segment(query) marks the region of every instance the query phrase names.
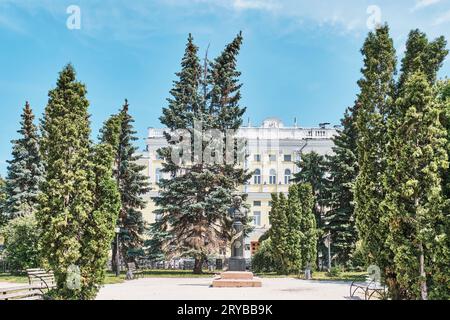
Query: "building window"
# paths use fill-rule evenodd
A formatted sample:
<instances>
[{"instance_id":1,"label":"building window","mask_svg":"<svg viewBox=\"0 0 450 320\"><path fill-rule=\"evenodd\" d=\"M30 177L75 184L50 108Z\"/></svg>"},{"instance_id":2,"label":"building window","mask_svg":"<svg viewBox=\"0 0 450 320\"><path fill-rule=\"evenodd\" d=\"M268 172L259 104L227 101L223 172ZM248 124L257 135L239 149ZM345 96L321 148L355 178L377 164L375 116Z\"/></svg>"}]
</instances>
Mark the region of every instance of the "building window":
<instances>
[{"instance_id":1,"label":"building window","mask_svg":"<svg viewBox=\"0 0 450 320\"><path fill-rule=\"evenodd\" d=\"M158 167L158 169L156 169L155 174L155 182L158 183L160 182L161 176L161 171Z\"/></svg>"},{"instance_id":2,"label":"building window","mask_svg":"<svg viewBox=\"0 0 450 320\"><path fill-rule=\"evenodd\" d=\"M272 201L269 201L268 204L269 207L272 207Z\"/></svg>"},{"instance_id":3,"label":"building window","mask_svg":"<svg viewBox=\"0 0 450 320\"><path fill-rule=\"evenodd\" d=\"M290 169L286 169L285 172L285 174L284 179L285 179L284 183L286 184L290 184L291 183L290 179L291 181L291 171Z\"/></svg>"},{"instance_id":4,"label":"building window","mask_svg":"<svg viewBox=\"0 0 450 320\"><path fill-rule=\"evenodd\" d=\"M253 206L258 207L262 206L261 205L261 201L254 201L253 204Z\"/></svg>"},{"instance_id":5,"label":"building window","mask_svg":"<svg viewBox=\"0 0 450 320\"><path fill-rule=\"evenodd\" d=\"M261 171L260 169L256 169L254 173L254 177L253 175L254 180L254 184L258 184L257 185L261 184Z\"/></svg>"},{"instance_id":6,"label":"building window","mask_svg":"<svg viewBox=\"0 0 450 320\"><path fill-rule=\"evenodd\" d=\"M273 161L272 162L276 161L276 155L272 154L270 155L269 156L269 161Z\"/></svg>"},{"instance_id":7,"label":"building window","mask_svg":"<svg viewBox=\"0 0 450 320\"><path fill-rule=\"evenodd\" d=\"M259 154L255 154L254 157L254 161L257 162L261 162L261 155Z\"/></svg>"},{"instance_id":8,"label":"building window","mask_svg":"<svg viewBox=\"0 0 450 320\"><path fill-rule=\"evenodd\" d=\"M161 221L162 217L162 214L160 213L156 213L155 216L155 221L157 222Z\"/></svg>"},{"instance_id":9,"label":"building window","mask_svg":"<svg viewBox=\"0 0 450 320\"><path fill-rule=\"evenodd\" d=\"M253 214L253 224L256 226L260 226L261 224L261 212L257 211L256 210Z\"/></svg>"},{"instance_id":10,"label":"building window","mask_svg":"<svg viewBox=\"0 0 450 320\"><path fill-rule=\"evenodd\" d=\"M273 169L270 170L269 184L277 184L276 179L277 181L277 178L276 171Z\"/></svg>"},{"instance_id":11,"label":"building window","mask_svg":"<svg viewBox=\"0 0 450 320\"><path fill-rule=\"evenodd\" d=\"M292 162L292 155L288 154L290 155L284 155L284 162Z\"/></svg>"}]
</instances>

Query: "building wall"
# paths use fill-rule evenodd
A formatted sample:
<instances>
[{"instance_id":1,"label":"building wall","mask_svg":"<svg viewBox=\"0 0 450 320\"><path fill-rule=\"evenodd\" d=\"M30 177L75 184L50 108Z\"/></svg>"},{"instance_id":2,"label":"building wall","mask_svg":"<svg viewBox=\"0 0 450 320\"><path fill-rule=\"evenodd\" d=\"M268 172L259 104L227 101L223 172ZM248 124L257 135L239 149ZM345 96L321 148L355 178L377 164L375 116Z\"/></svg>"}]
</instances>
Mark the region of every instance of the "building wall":
<instances>
[{"instance_id":1,"label":"building wall","mask_svg":"<svg viewBox=\"0 0 450 320\"><path fill-rule=\"evenodd\" d=\"M333 143L331 139L338 131L334 128L315 128L285 127L281 121L275 118L270 118L265 120L260 127L242 127L237 135L248 140L248 157L244 166L252 173L259 169L261 173L260 179L256 180L254 175L247 185L241 186L241 190L248 194L248 203L250 207L249 216L255 217L255 230L246 242L246 254L250 255L250 243L256 241L270 227L269 218L271 195L273 193L288 192L290 182L285 179L285 173L289 170L291 177L299 171L295 164L300 158L300 154L314 151L322 155L331 154ZM149 177L152 190L147 196L148 204L142 215L149 224L155 221L155 217L153 213L155 206L151 199L158 194L157 178L162 176L157 170L162 168L162 162L156 154L158 149L167 145L163 135L164 129L148 128L147 147L139 162L146 167L145 172ZM271 178L271 173L276 173L275 178Z\"/></svg>"}]
</instances>

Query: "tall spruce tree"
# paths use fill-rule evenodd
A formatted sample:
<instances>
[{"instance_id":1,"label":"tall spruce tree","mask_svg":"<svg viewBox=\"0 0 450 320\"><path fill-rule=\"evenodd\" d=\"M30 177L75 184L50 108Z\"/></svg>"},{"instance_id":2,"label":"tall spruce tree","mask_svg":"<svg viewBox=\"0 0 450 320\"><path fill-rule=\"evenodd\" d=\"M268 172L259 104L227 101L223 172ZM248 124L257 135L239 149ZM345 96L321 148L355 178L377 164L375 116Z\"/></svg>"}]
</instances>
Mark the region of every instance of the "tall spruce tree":
<instances>
[{"instance_id":1,"label":"tall spruce tree","mask_svg":"<svg viewBox=\"0 0 450 320\"><path fill-rule=\"evenodd\" d=\"M356 120L358 104L355 106L347 109L345 113L344 117L341 121L342 129L337 136L333 138L334 145L333 149L333 155L326 155L327 169L329 173L329 183L327 184L326 201L326 205L329 209L324 218L324 229L325 233L331 232L331 251L338 264L345 264L350 261L351 254L355 248L357 237L357 233L355 225L353 189L358 172L357 147L357 137Z\"/></svg>"},{"instance_id":2,"label":"tall spruce tree","mask_svg":"<svg viewBox=\"0 0 450 320\"><path fill-rule=\"evenodd\" d=\"M145 229L144 221L142 215L142 211L145 207L146 203L143 197L150 189L148 179L143 172L146 167L137 163L141 156L137 152L138 148L132 144L138 139L135 135L136 133L133 128L134 119L129 113L129 105L126 99L123 107L119 114L111 117L106 123L102 131L102 136L101 141L109 144L115 149L114 160L114 174L120 195L121 201L121 207L119 217L117 223L121 230L119 234L119 243L121 256L124 261L129 262L134 261L137 256L142 254L143 237ZM114 241L113 248L112 266L116 268L116 261L117 245Z\"/></svg>"},{"instance_id":3,"label":"tall spruce tree","mask_svg":"<svg viewBox=\"0 0 450 320\"><path fill-rule=\"evenodd\" d=\"M382 178L386 165L384 148L386 143L386 119L392 108L394 89L394 76L396 72L396 57L393 42L389 34L389 27L385 25L370 33L367 37L361 51L364 57L364 66L362 70L363 77L358 81L360 91L357 100L360 104L356 123L358 139L357 147L359 166L359 172L355 184L355 211L356 225L363 249L366 254L368 264L376 264L386 276L388 283L395 279L395 273L390 269L392 256L386 243L386 237L388 230L387 224L380 208L380 204L386 195L383 187Z\"/></svg>"},{"instance_id":4,"label":"tall spruce tree","mask_svg":"<svg viewBox=\"0 0 450 320\"><path fill-rule=\"evenodd\" d=\"M317 244L320 233L317 226L315 215L313 210L314 206L314 195L312 190L312 186L308 183L302 183L297 186L297 198L299 199L301 212L300 217L300 228L299 228L301 237L300 241L301 259L301 265L302 269L308 268L316 269L315 261L317 256Z\"/></svg>"},{"instance_id":5,"label":"tall spruce tree","mask_svg":"<svg viewBox=\"0 0 450 320\"><path fill-rule=\"evenodd\" d=\"M273 193L272 196L272 205L269 217L270 223L271 224L270 235L273 257L276 262L277 260L277 274L289 274L289 260L286 254L289 250L289 231L288 219L286 213L287 201L286 197L283 193L277 194Z\"/></svg>"},{"instance_id":6,"label":"tall spruce tree","mask_svg":"<svg viewBox=\"0 0 450 320\"><path fill-rule=\"evenodd\" d=\"M19 131L20 138L12 141L13 145L13 149L12 153L13 159L7 162L9 163L5 189L7 196L4 208L4 212L10 219L35 213L38 201L39 185L42 181L43 173L43 167L39 150L39 139L36 126L33 124L34 116L31 108L28 102L26 102L20 122L21 127Z\"/></svg>"},{"instance_id":7,"label":"tall spruce tree","mask_svg":"<svg viewBox=\"0 0 450 320\"><path fill-rule=\"evenodd\" d=\"M443 109L437 98L438 94L435 88L436 75L447 53L445 40L441 37L429 43L426 35L417 30L412 30L406 45L407 50L402 63L402 71L398 86L395 112L390 115L388 123L387 164L385 175L386 200L382 204L389 223L389 232L387 242L394 255L393 267L397 275L398 289L397 295L401 298L418 299L416 298L428 299L430 288L438 297L445 289L450 275L445 270L449 262L447 232L446 227L445 202L442 191L441 172L448 170L448 162L446 150L446 132L440 120Z\"/></svg>"},{"instance_id":8,"label":"tall spruce tree","mask_svg":"<svg viewBox=\"0 0 450 320\"><path fill-rule=\"evenodd\" d=\"M42 135L41 148L45 171L45 179L42 185L42 192L40 196L40 206L37 215L38 222L42 231L40 247L46 266L54 270L58 288L58 297L67 298L81 298L81 288L72 290L66 284L69 266L74 265L80 266L82 243L83 228L89 217L94 200L91 185L92 162L90 160L90 129L88 109L89 102L86 97L86 87L76 80L75 70L71 65L67 65L60 73L56 88L49 92L49 99L42 122Z\"/></svg>"},{"instance_id":9,"label":"tall spruce tree","mask_svg":"<svg viewBox=\"0 0 450 320\"><path fill-rule=\"evenodd\" d=\"M194 273L200 273L206 256L217 251L219 247L224 248L231 237L232 223L229 211L238 196L244 204L246 195L238 191L238 186L249 180L249 174L237 166L237 159L224 163L218 158L227 159L223 149L211 144L218 143L204 132L212 129L224 136L227 130L237 130L242 122L241 116L245 109L239 107L240 92L239 73L236 69L236 60L242 41L240 33L233 42L227 46L220 56L209 65L205 62L205 69L201 65L198 56L198 48L194 45L192 36L189 37L178 78L171 91L172 98L168 99L168 107L163 109L163 116L159 119L170 130L164 134L170 146L159 150L160 156L164 158L163 171L172 178L159 181L160 195L154 200L159 208L155 211L160 218L152 227L154 243L161 244L163 251L170 256L177 255L191 256L195 259ZM184 137L190 146L184 151L184 162L177 162L172 159L173 152L177 152L180 129L190 137ZM215 161L207 161L212 157Z\"/></svg>"}]
</instances>

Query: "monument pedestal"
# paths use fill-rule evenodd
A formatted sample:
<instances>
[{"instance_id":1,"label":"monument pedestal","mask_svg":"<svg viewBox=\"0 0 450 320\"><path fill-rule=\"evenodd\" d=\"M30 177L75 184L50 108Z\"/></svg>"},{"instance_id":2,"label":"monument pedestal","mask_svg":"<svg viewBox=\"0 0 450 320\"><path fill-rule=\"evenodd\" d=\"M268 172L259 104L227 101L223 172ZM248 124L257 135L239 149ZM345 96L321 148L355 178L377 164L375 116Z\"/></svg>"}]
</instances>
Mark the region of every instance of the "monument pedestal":
<instances>
[{"instance_id":1,"label":"monument pedestal","mask_svg":"<svg viewBox=\"0 0 450 320\"><path fill-rule=\"evenodd\" d=\"M239 287L262 287L262 283L260 278L254 277L253 273L249 272L232 271L228 271L220 274L220 276L214 279L212 285L214 287L234 288Z\"/></svg>"}]
</instances>

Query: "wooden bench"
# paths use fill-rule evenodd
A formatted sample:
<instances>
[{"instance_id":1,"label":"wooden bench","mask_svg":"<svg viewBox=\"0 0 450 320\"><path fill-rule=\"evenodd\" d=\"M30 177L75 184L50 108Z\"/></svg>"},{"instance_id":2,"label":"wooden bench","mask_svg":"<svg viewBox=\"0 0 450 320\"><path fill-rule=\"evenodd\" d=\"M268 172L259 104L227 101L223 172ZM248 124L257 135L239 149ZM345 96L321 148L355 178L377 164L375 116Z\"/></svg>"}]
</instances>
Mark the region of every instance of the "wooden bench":
<instances>
[{"instance_id":1,"label":"wooden bench","mask_svg":"<svg viewBox=\"0 0 450 320\"><path fill-rule=\"evenodd\" d=\"M52 289L56 288L56 281L54 276L53 271L46 271L42 269L26 269L27 272L29 283L28 285L6 288L0 288L0 300L44 300L46 293Z\"/></svg>"},{"instance_id":2,"label":"wooden bench","mask_svg":"<svg viewBox=\"0 0 450 320\"><path fill-rule=\"evenodd\" d=\"M43 269L37 268L35 269L26 269L27 273L29 282L29 285L32 286L38 287L44 289L48 291L55 288L57 286L53 271L47 271Z\"/></svg>"},{"instance_id":3,"label":"wooden bench","mask_svg":"<svg viewBox=\"0 0 450 320\"><path fill-rule=\"evenodd\" d=\"M127 277L128 280L136 279L143 276L144 272L144 270L137 267L136 264L137 263L132 262L131 263L127 263L128 268Z\"/></svg>"},{"instance_id":4,"label":"wooden bench","mask_svg":"<svg viewBox=\"0 0 450 320\"><path fill-rule=\"evenodd\" d=\"M0 300L44 300L45 294L44 290L42 288L32 285L25 286L21 286L8 288L0 288Z\"/></svg>"},{"instance_id":5,"label":"wooden bench","mask_svg":"<svg viewBox=\"0 0 450 320\"><path fill-rule=\"evenodd\" d=\"M373 296L376 293L380 295L382 297L385 295L386 291L386 287L378 281L377 281L370 277L367 277L365 282L360 282L354 281L351 283L350 290L350 297L353 298L358 291L362 291L362 293L364 293L365 300L370 300Z\"/></svg>"}]
</instances>

